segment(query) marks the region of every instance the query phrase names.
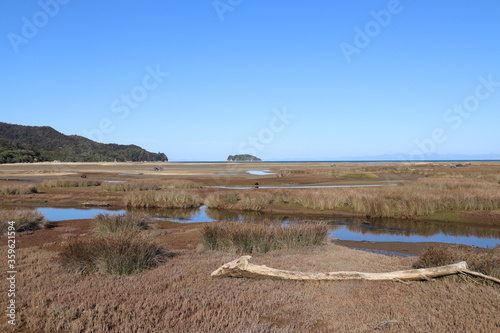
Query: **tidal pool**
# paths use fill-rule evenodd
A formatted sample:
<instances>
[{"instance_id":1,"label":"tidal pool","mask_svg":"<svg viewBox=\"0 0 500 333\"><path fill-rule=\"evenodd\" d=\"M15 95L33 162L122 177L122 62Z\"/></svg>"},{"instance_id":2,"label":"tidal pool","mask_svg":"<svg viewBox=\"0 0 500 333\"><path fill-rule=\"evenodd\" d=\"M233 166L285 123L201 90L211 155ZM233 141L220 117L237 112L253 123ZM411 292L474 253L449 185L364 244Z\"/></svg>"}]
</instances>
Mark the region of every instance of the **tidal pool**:
<instances>
[{"instance_id":1,"label":"tidal pool","mask_svg":"<svg viewBox=\"0 0 500 333\"><path fill-rule=\"evenodd\" d=\"M390 219L371 220L348 218L322 218L316 217L262 214L257 212L238 212L210 209L205 206L195 209L150 209L146 211L159 220L165 220L178 223L189 223L227 221L232 221L244 223L276 223L289 224L297 222L323 222L329 225L329 236L334 239L354 241L381 242L407 242L411 243L432 242L458 244L488 248L493 248L500 244L500 227L487 227L472 225L426 221L405 221ZM55 221L81 219L90 219L100 213L121 214L128 212L124 210L115 210L103 208L63 208L43 207L36 210L45 215L48 221Z\"/></svg>"},{"instance_id":2,"label":"tidal pool","mask_svg":"<svg viewBox=\"0 0 500 333\"><path fill-rule=\"evenodd\" d=\"M96 208L91 208L87 209L81 208L61 208L43 207L41 208L36 208L39 212L45 215L47 221L60 221L65 220L86 219L90 219L99 214L100 213L119 214L123 214L127 211L123 210L115 210Z\"/></svg>"},{"instance_id":3,"label":"tidal pool","mask_svg":"<svg viewBox=\"0 0 500 333\"><path fill-rule=\"evenodd\" d=\"M487 228L479 226L467 226L455 223L444 223L425 221L405 221L390 219L368 221L364 219L344 218L295 217L283 215L273 215L254 212L237 212L209 209L205 205L198 209L184 210L173 210L169 209L159 210L149 210L156 218L181 223L228 221L255 223L279 223L288 224L296 222L320 222L327 223L330 229L329 234L330 238L344 240L378 242L410 242L414 243L427 242L435 242L467 245L488 248L493 248L500 244L500 228Z\"/></svg>"},{"instance_id":4,"label":"tidal pool","mask_svg":"<svg viewBox=\"0 0 500 333\"><path fill-rule=\"evenodd\" d=\"M277 174L269 170L250 170L246 173L253 175L257 175L261 176Z\"/></svg>"}]
</instances>

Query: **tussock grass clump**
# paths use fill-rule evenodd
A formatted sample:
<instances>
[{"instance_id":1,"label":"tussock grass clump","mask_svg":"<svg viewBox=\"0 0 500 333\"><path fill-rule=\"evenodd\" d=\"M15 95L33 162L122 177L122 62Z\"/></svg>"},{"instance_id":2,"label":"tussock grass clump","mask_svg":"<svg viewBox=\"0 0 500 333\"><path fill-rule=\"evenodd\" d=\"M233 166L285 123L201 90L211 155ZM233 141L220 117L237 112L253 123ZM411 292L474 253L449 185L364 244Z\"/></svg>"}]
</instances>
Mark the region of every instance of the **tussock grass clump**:
<instances>
[{"instance_id":1,"label":"tussock grass clump","mask_svg":"<svg viewBox=\"0 0 500 333\"><path fill-rule=\"evenodd\" d=\"M12 185L4 186L0 187L0 195L12 195L25 194L29 194L38 193L38 190L36 186L32 185L22 184L24 185Z\"/></svg>"},{"instance_id":2,"label":"tussock grass clump","mask_svg":"<svg viewBox=\"0 0 500 333\"><path fill-rule=\"evenodd\" d=\"M97 233L102 235L105 234L120 232L128 232L142 230L147 230L152 228L154 221L152 217L148 214L144 213L111 214L104 214L100 213L93 218L93 221L97 229Z\"/></svg>"},{"instance_id":3,"label":"tussock grass clump","mask_svg":"<svg viewBox=\"0 0 500 333\"><path fill-rule=\"evenodd\" d=\"M231 190L232 191L220 191L212 193L205 198L205 204L208 208L219 209L228 209L233 207L239 199L238 194Z\"/></svg>"},{"instance_id":4,"label":"tussock grass clump","mask_svg":"<svg viewBox=\"0 0 500 333\"><path fill-rule=\"evenodd\" d=\"M8 226L8 222L13 221L15 222L14 227L17 232L30 231L42 229L46 228L47 222L44 215L40 213L36 210L0 210L0 234L4 234L7 230Z\"/></svg>"},{"instance_id":5,"label":"tussock grass clump","mask_svg":"<svg viewBox=\"0 0 500 333\"><path fill-rule=\"evenodd\" d=\"M175 179L174 180L162 181L150 181L144 180L140 181L136 180L124 182L116 183L103 183L102 188L105 190L115 192L144 191L151 190L174 189L194 189L201 188L201 185L189 180Z\"/></svg>"},{"instance_id":6,"label":"tussock grass clump","mask_svg":"<svg viewBox=\"0 0 500 333\"><path fill-rule=\"evenodd\" d=\"M40 186L43 187L47 188L66 187L86 187L99 186L101 185L101 181L91 180L87 180L81 179L83 180L49 180L42 182Z\"/></svg>"},{"instance_id":7,"label":"tussock grass clump","mask_svg":"<svg viewBox=\"0 0 500 333\"><path fill-rule=\"evenodd\" d=\"M193 208L200 207L203 202L200 196L194 193L184 190L177 190L173 191L154 191L132 192L128 194L124 197L124 202L128 207L143 208Z\"/></svg>"},{"instance_id":8,"label":"tussock grass clump","mask_svg":"<svg viewBox=\"0 0 500 333\"><path fill-rule=\"evenodd\" d=\"M422 268L446 265L462 261L466 261L470 270L479 272L493 277L500 278L500 246L498 246L494 249L485 250L467 246L459 245L453 245L451 246L431 246L424 252L420 256L418 260L414 265L415 268Z\"/></svg>"},{"instance_id":9,"label":"tussock grass clump","mask_svg":"<svg viewBox=\"0 0 500 333\"><path fill-rule=\"evenodd\" d=\"M118 233L105 237L94 237L86 239L80 239L76 238L69 241L67 245L61 250L60 257L62 263L65 268L70 271L82 274L88 274L97 272L105 274L127 275L155 267L162 263L167 259L169 255L166 249L154 243L143 238L139 235L135 233Z\"/></svg>"},{"instance_id":10,"label":"tussock grass clump","mask_svg":"<svg viewBox=\"0 0 500 333\"><path fill-rule=\"evenodd\" d=\"M239 203L238 204L238 208L245 211L260 211L273 203L275 197L271 193L267 192L262 192L258 193L255 191L252 193L245 193L241 194Z\"/></svg>"},{"instance_id":11,"label":"tussock grass clump","mask_svg":"<svg viewBox=\"0 0 500 333\"><path fill-rule=\"evenodd\" d=\"M354 179L377 179L378 177L378 176L372 173L344 173L346 174L341 174L340 177Z\"/></svg>"},{"instance_id":12,"label":"tussock grass clump","mask_svg":"<svg viewBox=\"0 0 500 333\"><path fill-rule=\"evenodd\" d=\"M234 190L226 191L220 191L209 194L204 202L208 208L219 209L251 211L259 212L273 204L287 204L293 200L293 196L286 190L277 190L265 191L258 189L260 190L249 190L242 193Z\"/></svg>"},{"instance_id":13,"label":"tussock grass clump","mask_svg":"<svg viewBox=\"0 0 500 333\"><path fill-rule=\"evenodd\" d=\"M206 225L202 230L203 242L206 249L231 252L235 252L239 254L264 253L274 250L281 249L290 249L304 246L317 245L322 244L326 237L328 229L325 224L316 224L298 223L285 226L279 224L263 225L259 225L251 223L231 222L217 222Z\"/></svg>"}]
</instances>

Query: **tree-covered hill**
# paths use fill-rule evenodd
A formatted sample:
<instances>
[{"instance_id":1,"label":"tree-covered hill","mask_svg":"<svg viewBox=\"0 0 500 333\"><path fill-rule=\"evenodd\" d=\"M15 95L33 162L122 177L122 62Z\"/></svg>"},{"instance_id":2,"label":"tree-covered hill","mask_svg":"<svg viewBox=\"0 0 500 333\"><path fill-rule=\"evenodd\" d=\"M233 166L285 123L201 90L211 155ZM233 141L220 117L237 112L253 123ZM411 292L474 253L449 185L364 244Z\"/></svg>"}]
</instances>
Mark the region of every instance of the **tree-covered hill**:
<instances>
[{"instance_id":1,"label":"tree-covered hill","mask_svg":"<svg viewBox=\"0 0 500 333\"><path fill-rule=\"evenodd\" d=\"M29 126L17 125L0 122L0 163L8 163L50 161L58 160L64 162L89 162L112 161L168 161L167 156L163 153L155 153L149 152L138 146L133 145L105 144L96 142L78 135L65 135L48 126Z\"/></svg>"},{"instance_id":2,"label":"tree-covered hill","mask_svg":"<svg viewBox=\"0 0 500 333\"><path fill-rule=\"evenodd\" d=\"M261 161L261 159L255 156L248 154L241 154L237 155L229 155L227 159L227 161Z\"/></svg>"}]
</instances>

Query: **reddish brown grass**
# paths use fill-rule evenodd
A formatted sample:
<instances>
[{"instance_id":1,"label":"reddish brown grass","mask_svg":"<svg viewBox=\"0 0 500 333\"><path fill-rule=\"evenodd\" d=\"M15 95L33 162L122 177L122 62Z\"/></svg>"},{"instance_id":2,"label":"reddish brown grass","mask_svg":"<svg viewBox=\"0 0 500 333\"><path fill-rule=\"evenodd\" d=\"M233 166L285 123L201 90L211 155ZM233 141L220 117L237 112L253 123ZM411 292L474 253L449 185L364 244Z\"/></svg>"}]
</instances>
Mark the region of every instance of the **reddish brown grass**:
<instances>
[{"instance_id":1,"label":"reddish brown grass","mask_svg":"<svg viewBox=\"0 0 500 333\"><path fill-rule=\"evenodd\" d=\"M499 326L498 307L500 288L443 280L432 282L413 282L406 284L391 282L352 281L334 282L296 282L242 279L213 279L208 274L222 264L234 259L234 255L206 251L182 253L155 269L129 276L89 275L84 276L67 273L56 261L57 253L34 247L31 251L22 251L18 256L19 270L17 285L18 312L23 332L214 332L369 332L389 321L394 321L384 332L495 332ZM253 262L283 269L306 271L329 271L350 270L379 272L410 268L412 259L390 257L351 250L335 246L322 246L305 249L272 252L254 257ZM0 288L5 291L6 279L1 279Z\"/></svg>"},{"instance_id":2,"label":"reddish brown grass","mask_svg":"<svg viewBox=\"0 0 500 333\"><path fill-rule=\"evenodd\" d=\"M429 267L452 264L461 261L467 261L469 269L478 272L498 278L500 278L500 246L488 250L466 246L454 245L448 246L432 246L422 253L418 261L413 265L418 268L423 267Z\"/></svg>"}]
</instances>

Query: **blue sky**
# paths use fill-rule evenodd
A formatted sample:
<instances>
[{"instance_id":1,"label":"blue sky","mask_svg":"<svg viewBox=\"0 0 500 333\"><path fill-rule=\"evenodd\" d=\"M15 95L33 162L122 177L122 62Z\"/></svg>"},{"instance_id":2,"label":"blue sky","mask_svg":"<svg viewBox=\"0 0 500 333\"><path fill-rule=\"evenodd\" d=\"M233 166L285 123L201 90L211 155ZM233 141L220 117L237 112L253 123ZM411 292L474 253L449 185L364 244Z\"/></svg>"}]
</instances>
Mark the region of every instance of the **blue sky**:
<instances>
[{"instance_id":1,"label":"blue sky","mask_svg":"<svg viewBox=\"0 0 500 333\"><path fill-rule=\"evenodd\" d=\"M151 151L165 152L170 160L224 160L229 154L252 153L266 160L330 160L338 158L398 154L404 159L417 160L440 154L500 154L500 19L500 2L496 1L325 1L243 0L191 1L116 1L41 0L37 1L2 0L0 4L0 95L2 103L1 121L27 125L48 125L66 134L79 134L106 143L137 144Z\"/></svg>"}]
</instances>

